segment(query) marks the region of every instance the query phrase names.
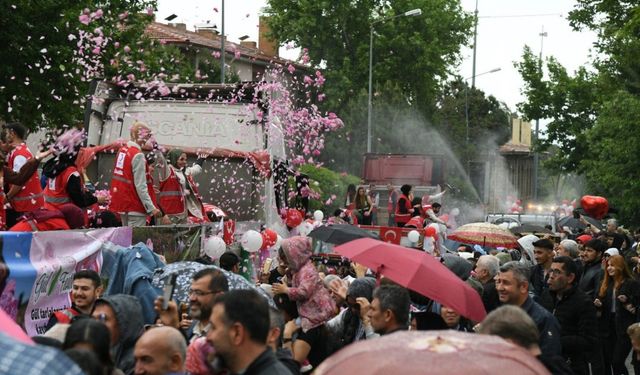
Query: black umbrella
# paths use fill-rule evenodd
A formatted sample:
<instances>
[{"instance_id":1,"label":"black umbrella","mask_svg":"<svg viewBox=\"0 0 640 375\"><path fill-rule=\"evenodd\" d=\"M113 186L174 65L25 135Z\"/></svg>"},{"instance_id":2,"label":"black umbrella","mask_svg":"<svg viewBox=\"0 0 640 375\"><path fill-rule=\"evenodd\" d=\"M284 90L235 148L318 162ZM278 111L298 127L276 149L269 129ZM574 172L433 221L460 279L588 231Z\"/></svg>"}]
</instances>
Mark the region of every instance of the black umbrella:
<instances>
[{"instance_id":1,"label":"black umbrella","mask_svg":"<svg viewBox=\"0 0 640 375\"><path fill-rule=\"evenodd\" d=\"M321 226L311 231L307 236L327 243L340 245L360 238L366 238L379 239L379 235L373 233L365 230L353 225L345 224L334 224L336 225Z\"/></svg>"},{"instance_id":2,"label":"black umbrella","mask_svg":"<svg viewBox=\"0 0 640 375\"><path fill-rule=\"evenodd\" d=\"M531 224L523 224L523 225L516 227L511 228L509 229L512 233L523 234L533 234L538 233L549 234L554 233L548 229L543 227L543 226Z\"/></svg>"},{"instance_id":3,"label":"black umbrella","mask_svg":"<svg viewBox=\"0 0 640 375\"><path fill-rule=\"evenodd\" d=\"M560 229L561 228L566 226L572 229L578 230L582 230L586 228L586 225L581 222L580 219L575 218L572 216L568 216L560 219L557 223ZM585 215L581 216L588 222L593 225L599 229L603 229L602 223L595 219Z\"/></svg>"}]
</instances>

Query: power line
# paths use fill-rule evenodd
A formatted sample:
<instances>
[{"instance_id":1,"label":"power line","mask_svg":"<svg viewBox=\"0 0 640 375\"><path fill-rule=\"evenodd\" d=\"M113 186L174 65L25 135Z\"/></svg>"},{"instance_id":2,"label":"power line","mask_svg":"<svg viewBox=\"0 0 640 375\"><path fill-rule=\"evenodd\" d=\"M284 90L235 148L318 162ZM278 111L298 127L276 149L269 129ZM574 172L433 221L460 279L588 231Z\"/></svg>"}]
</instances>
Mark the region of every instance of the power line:
<instances>
[{"instance_id":1,"label":"power line","mask_svg":"<svg viewBox=\"0 0 640 375\"><path fill-rule=\"evenodd\" d=\"M532 14L510 15L504 15L482 16L477 17L479 18L515 18L536 17L540 17L557 16L561 17L564 15L561 13L549 13L545 14Z\"/></svg>"}]
</instances>

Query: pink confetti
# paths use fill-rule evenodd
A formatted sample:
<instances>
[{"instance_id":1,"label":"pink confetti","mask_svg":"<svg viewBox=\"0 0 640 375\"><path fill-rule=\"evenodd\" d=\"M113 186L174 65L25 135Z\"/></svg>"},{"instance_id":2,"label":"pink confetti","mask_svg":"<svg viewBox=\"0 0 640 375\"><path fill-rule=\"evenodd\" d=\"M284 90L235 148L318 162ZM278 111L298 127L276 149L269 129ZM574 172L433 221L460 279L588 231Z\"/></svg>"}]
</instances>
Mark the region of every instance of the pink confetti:
<instances>
[{"instance_id":1,"label":"pink confetti","mask_svg":"<svg viewBox=\"0 0 640 375\"><path fill-rule=\"evenodd\" d=\"M79 20L82 24L87 25L90 23L91 19L89 15L85 14L81 14L79 17Z\"/></svg>"}]
</instances>

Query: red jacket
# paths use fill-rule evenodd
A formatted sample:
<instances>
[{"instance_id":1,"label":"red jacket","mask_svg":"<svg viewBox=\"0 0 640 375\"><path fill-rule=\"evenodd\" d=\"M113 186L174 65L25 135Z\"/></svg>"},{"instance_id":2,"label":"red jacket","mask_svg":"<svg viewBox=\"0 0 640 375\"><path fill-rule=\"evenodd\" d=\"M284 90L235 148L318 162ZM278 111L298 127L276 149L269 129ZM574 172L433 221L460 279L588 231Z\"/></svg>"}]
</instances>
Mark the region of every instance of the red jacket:
<instances>
[{"instance_id":1,"label":"red jacket","mask_svg":"<svg viewBox=\"0 0 640 375\"><path fill-rule=\"evenodd\" d=\"M407 223L411 219L412 215L412 207L411 202L407 196L403 194L401 194L396 205L395 218L395 223ZM404 199L404 203L407 213L400 213L400 204L402 199Z\"/></svg>"},{"instance_id":2,"label":"red jacket","mask_svg":"<svg viewBox=\"0 0 640 375\"><path fill-rule=\"evenodd\" d=\"M422 216L418 215L419 216L413 216L405 225L405 227L414 227L421 230L423 229L424 218Z\"/></svg>"},{"instance_id":3,"label":"red jacket","mask_svg":"<svg viewBox=\"0 0 640 375\"><path fill-rule=\"evenodd\" d=\"M10 202L13 208L17 212L29 212L40 208L44 206L43 192L40 183L38 173L35 171L22 188L20 192L13 197ZM15 148L11 153L9 157L8 164L9 168L13 170L16 157L21 156L25 157L28 160L34 157L24 142Z\"/></svg>"},{"instance_id":4,"label":"red jacket","mask_svg":"<svg viewBox=\"0 0 640 375\"><path fill-rule=\"evenodd\" d=\"M142 152L138 148L125 145L118 152L112 178L110 191L111 197L110 210L117 212L136 212L146 214L147 212L138 195L135 186L132 165L133 157ZM149 171L148 164L145 164L145 169L147 176L147 185L149 181ZM152 187L150 193L153 199L152 192Z\"/></svg>"},{"instance_id":5,"label":"red jacket","mask_svg":"<svg viewBox=\"0 0 640 375\"><path fill-rule=\"evenodd\" d=\"M170 168L170 173L166 180L160 183L160 192L158 195L158 203L163 212L163 213L171 215L184 213L186 209L185 200L185 193L173 168ZM201 207L201 211L204 217L207 217L202 203L202 199L197 188L197 186L191 175L185 175L186 179Z\"/></svg>"},{"instance_id":6,"label":"red jacket","mask_svg":"<svg viewBox=\"0 0 640 375\"><path fill-rule=\"evenodd\" d=\"M67 184L70 177L75 174L75 175L80 176L79 172L75 166L69 166L61 173L53 179L49 178L44 191L45 209L57 209L64 204L68 203L72 203L71 199L67 192Z\"/></svg>"}]
</instances>

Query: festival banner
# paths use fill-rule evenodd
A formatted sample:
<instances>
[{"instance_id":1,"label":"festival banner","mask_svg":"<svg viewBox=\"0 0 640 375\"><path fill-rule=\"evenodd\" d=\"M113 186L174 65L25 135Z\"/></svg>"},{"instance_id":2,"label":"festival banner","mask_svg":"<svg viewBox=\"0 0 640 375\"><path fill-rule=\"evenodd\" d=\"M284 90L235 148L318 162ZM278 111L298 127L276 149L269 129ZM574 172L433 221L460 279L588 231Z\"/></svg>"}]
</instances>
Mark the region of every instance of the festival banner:
<instances>
[{"instance_id":1,"label":"festival banner","mask_svg":"<svg viewBox=\"0 0 640 375\"><path fill-rule=\"evenodd\" d=\"M73 276L77 270L92 269L100 272L102 264L102 252L111 248L115 245L127 247L131 245L131 228L109 228L89 231L56 231L29 233L2 233L2 254L9 271L6 285L0 299L2 308L6 311L22 325L30 336L44 333L45 327L51 314L56 311L67 308L71 305L70 294Z\"/></svg>"}]
</instances>

